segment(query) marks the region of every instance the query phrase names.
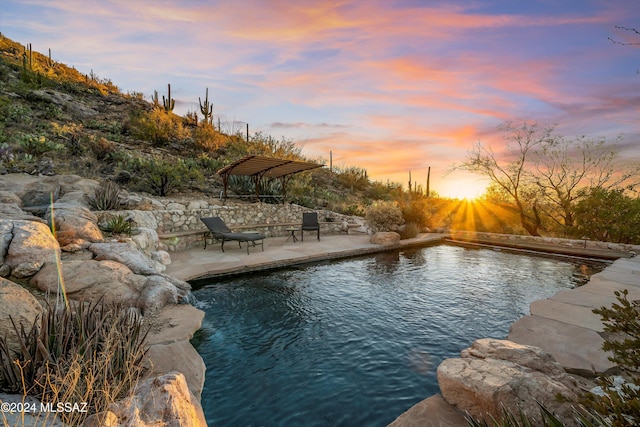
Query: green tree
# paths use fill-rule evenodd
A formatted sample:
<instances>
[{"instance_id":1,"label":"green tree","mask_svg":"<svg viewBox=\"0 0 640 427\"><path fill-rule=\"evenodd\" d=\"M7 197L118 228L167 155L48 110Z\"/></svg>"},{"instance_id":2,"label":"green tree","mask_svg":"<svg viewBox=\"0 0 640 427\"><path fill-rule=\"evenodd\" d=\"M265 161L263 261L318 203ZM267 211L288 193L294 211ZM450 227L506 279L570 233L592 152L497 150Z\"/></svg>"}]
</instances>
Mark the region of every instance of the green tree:
<instances>
[{"instance_id":1,"label":"green tree","mask_svg":"<svg viewBox=\"0 0 640 427\"><path fill-rule=\"evenodd\" d=\"M630 189L640 182L640 165L624 165L619 161L617 149L606 146L606 139L595 140L582 136L573 140L560 137L551 137L543 141L534 154L535 168L533 176L536 185L540 188L544 203L542 205L546 214L568 233L574 225L574 211L576 202L585 196L585 188L610 190L624 184Z\"/></svg>"},{"instance_id":2,"label":"green tree","mask_svg":"<svg viewBox=\"0 0 640 427\"><path fill-rule=\"evenodd\" d=\"M640 199L627 196L622 189L615 189L609 190L601 188L594 188L585 193L585 197L576 204L575 211L575 225L574 234L579 237L586 236L595 240L625 243L640 243Z\"/></svg>"}]
</instances>

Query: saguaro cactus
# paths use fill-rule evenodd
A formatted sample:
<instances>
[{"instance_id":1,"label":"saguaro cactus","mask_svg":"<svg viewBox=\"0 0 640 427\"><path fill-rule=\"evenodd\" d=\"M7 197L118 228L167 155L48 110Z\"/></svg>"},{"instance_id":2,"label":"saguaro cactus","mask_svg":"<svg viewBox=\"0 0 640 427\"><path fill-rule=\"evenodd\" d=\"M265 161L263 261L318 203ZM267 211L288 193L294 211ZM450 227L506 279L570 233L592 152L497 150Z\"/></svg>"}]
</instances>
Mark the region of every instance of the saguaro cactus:
<instances>
[{"instance_id":1,"label":"saguaro cactus","mask_svg":"<svg viewBox=\"0 0 640 427\"><path fill-rule=\"evenodd\" d=\"M154 94L151 98L154 105L154 108L160 108L159 99L157 90L154 90Z\"/></svg>"},{"instance_id":2,"label":"saguaro cactus","mask_svg":"<svg viewBox=\"0 0 640 427\"><path fill-rule=\"evenodd\" d=\"M168 95L166 99L163 95L163 102L164 108L167 113L171 113L173 110L175 106L175 99L171 99L171 91L170 84L168 84Z\"/></svg>"},{"instance_id":3,"label":"saguaro cactus","mask_svg":"<svg viewBox=\"0 0 640 427\"><path fill-rule=\"evenodd\" d=\"M208 102L208 88L206 88L206 94L204 103L203 104L199 96L200 110L204 117L204 123L206 123L210 125L212 125L213 121L213 116L212 112L213 108L213 104Z\"/></svg>"},{"instance_id":4,"label":"saguaro cactus","mask_svg":"<svg viewBox=\"0 0 640 427\"><path fill-rule=\"evenodd\" d=\"M57 62L56 61L52 59L51 50L49 47L48 52L48 56L49 57L45 58L46 65L49 70L52 70L56 68L57 64Z\"/></svg>"},{"instance_id":5,"label":"saguaro cactus","mask_svg":"<svg viewBox=\"0 0 640 427\"><path fill-rule=\"evenodd\" d=\"M33 56L32 47L31 43L29 43L25 46L23 56L23 67L25 71L33 71Z\"/></svg>"}]
</instances>

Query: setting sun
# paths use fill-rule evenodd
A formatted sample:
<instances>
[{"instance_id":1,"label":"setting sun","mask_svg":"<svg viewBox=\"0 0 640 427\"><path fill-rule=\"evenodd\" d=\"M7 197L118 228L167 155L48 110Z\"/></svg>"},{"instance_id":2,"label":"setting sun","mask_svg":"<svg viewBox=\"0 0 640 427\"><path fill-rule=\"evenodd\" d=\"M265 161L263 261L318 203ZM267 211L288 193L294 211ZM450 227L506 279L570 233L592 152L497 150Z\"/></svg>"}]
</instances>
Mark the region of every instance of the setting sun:
<instances>
[{"instance_id":1,"label":"setting sun","mask_svg":"<svg viewBox=\"0 0 640 427\"><path fill-rule=\"evenodd\" d=\"M440 192L442 196L453 198L471 200L478 198L485 192L487 186L486 182L471 178L464 178L466 179L448 180L444 180L441 184Z\"/></svg>"}]
</instances>

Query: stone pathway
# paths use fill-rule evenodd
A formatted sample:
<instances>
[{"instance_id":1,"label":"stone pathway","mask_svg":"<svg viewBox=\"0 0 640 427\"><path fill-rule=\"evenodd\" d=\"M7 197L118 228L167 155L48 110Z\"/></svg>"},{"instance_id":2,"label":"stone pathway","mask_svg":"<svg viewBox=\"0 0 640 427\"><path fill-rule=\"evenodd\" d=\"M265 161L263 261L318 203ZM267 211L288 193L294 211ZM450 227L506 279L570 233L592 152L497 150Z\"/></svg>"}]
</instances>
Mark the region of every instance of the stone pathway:
<instances>
[{"instance_id":1,"label":"stone pathway","mask_svg":"<svg viewBox=\"0 0 640 427\"><path fill-rule=\"evenodd\" d=\"M562 291L547 299L531 303L531 315L520 319L512 325L508 339L521 344L534 345L542 348L549 353L570 372L585 375L596 373L606 373L616 366L606 358L611 355L601 349L603 340L600 334L604 328L599 316L592 312L593 308L610 307L616 300L614 291L628 289L630 301L640 299L640 257L625 259L619 259L600 273L593 275L588 283L578 288Z\"/></svg>"}]
</instances>

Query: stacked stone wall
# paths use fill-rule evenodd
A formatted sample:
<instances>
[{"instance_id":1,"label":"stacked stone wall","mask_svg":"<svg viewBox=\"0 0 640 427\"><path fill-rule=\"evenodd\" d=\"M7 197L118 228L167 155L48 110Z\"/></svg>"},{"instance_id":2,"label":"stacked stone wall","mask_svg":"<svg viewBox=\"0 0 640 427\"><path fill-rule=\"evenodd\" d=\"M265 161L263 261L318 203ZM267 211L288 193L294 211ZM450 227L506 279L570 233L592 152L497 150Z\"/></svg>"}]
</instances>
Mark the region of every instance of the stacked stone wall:
<instances>
[{"instance_id":1,"label":"stacked stone wall","mask_svg":"<svg viewBox=\"0 0 640 427\"><path fill-rule=\"evenodd\" d=\"M303 212L317 212L321 228L321 233L328 234L339 233L345 231L345 223L349 224L352 230L357 227L365 229L362 218L344 215L322 209L316 210L293 204L242 203L236 202L220 203L201 200L187 203L168 202L163 209L154 208L150 213L155 217L156 227L160 242L159 247L164 250L174 251L203 245L203 235L197 232L207 230L199 218L219 216L234 231L256 231L268 237L286 236L288 227L301 225Z\"/></svg>"}]
</instances>

